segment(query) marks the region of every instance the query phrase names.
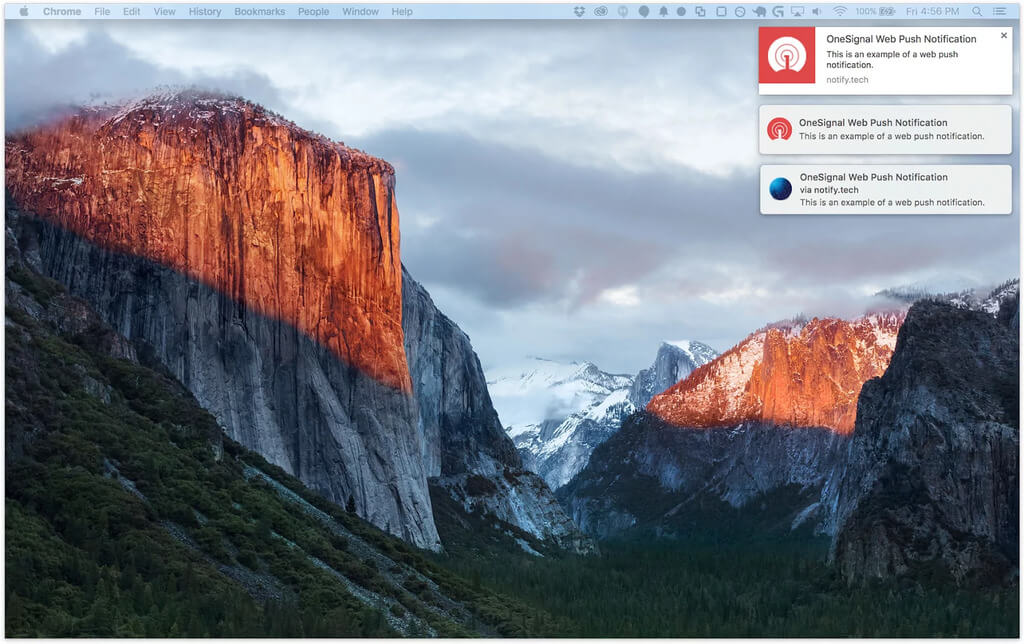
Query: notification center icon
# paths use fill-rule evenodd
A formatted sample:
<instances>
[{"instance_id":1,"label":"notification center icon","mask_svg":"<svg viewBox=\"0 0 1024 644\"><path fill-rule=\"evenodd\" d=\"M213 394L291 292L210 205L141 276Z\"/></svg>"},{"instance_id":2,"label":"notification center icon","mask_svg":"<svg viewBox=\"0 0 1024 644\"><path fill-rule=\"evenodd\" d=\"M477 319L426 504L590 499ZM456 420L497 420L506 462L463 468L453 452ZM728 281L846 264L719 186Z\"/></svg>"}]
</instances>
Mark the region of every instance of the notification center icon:
<instances>
[{"instance_id":1,"label":"notification center icon","mask_svg":"<svg viewBox=\"0 0 1024 644\"><path fill-rule=\"evenodd\" d=\"M811 84L815 82L815 27L760 27L759 32L759 83L806 83Z\"/></svg>"}]
</instances>

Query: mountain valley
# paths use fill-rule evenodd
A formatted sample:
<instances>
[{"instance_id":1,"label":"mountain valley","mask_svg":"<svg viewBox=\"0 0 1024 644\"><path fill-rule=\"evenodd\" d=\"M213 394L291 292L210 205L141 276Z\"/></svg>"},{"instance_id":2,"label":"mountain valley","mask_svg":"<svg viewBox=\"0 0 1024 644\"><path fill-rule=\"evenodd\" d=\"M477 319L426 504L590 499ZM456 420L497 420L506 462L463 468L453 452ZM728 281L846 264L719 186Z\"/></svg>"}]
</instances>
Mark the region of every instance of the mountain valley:
<instances>
[{"instance_id":1,"label":"mountain valley","mask_svg":"<svg viewBox=\"0 0 1024 644\"><path fill-rule=\"evenodd\" d=\"M687 377L693 370L714 358L718 354L707 345L697 342L680 341L661 343L653 365L634 376L606 373L590 362L565 364L543 359L531 359L521 366L498 370L489 376L488 385L500 416L507 424L506 429L531 469L541 475L554 490L563 486L587 463L593 450L618 430L626 418L639 409L643 409L655 395Z\"/></svg>"},{"instance_id":2,"label":"mountain valley","mask_svg":"<svg viewBox=\"0 0 1024 644\"><path fill-rule=\"evenodd\" d=\"M940 293L924 282L879 291L878 305L855 317L799 317L763 325L721 353L698 340L661 341L649 366L635 374L609 373L594 363L529 358L485 371L469 337L403 263L395 165L315 133L244 98L189 88L113 105L85 107L7 137L5 148L7 636L196 637L409 637L1016 636L1019 632L1019 279L990 288L955 280Z\"/></svg>"}]
</instances>

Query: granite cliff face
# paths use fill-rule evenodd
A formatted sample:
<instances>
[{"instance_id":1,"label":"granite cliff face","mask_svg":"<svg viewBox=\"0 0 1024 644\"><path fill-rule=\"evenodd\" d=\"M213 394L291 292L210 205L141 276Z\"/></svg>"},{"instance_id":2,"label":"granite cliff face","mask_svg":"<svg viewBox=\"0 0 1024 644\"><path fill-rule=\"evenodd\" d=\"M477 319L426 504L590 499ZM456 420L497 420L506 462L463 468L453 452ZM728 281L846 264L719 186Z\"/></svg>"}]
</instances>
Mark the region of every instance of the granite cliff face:
<instances>
[{"instance_id":1,"label":"granite cliff face","mask_svg":"<svg viewBox=\"0 0 1024 644\"><path fill-rule=\"evenodd\" d=\"M405 346L413 388L418 406L418 428L422 436L425 449L424 455L428 476L434 477L473 472L495 473L506 464L519 464L515 448L502 431L488 393L482 368L467 336L459 327L436 308L428 292L406 272L403 276L403 322L405 329Z\"/></svg>"},{"instance_id":2,"label":"granite cliff face","mask_svg":"<svg viewBox=\"0 0 1024 644\"><path fill-rule=\"evenodd\" d=\"M54 124L6 138L6 187L19 206L105 250L142 257L181 273L237 302L242 309L286 322L362 372L391 387L409 391L401 328L401 280L398 215L394 197L394 173L387 163L301 129L258 106L239 99L196 92L152 96L116 109L88 109Z\"/></svg>"},{"instance_id":3,"label":"granite cliff face","mask_svg":"<svg viewBox=\"0 0 1024 644\"><path fill-rule=\"evenodd\" d=\"M401 273L392 171L387 164L307 132L243 100L190 92L147 99L119 109L87 110L57 123L8 138L6 150L8 200L26 214L8 212L7 225L33 268L60 281L93 306L116 331L164 364L235 439L340 504L353 500L359 515L421 547L440 548L432 513L401 329Z\"/></svg>"},{"instance_id":4,"label":"granite cliff face","mask_svg":"<svg viewBox=\"0 0 1024 644\"><path fill-rule=\"evenodd\" d=\"M418 430L421 435L427 474L468 512L477 511L488 513L541 539L548 539L565 548L582 552L591 547L568 518L545 483L535 474L524 469L521 457L502 427L491 401L483 371L467 335L437 309L427 292L406 273L403 277L403 322L405 329L405 345L418 412Z\"/></svg>"},{"instance_id":5,"label":"granite cliff face","mask_svg":"<svg viewBox=\"0 0 1024 644\"><path fill-rule=\"evenodd\" d=\"M191 91L152 97L118 108L88 109L56 123L7 139L8 238L29 266L64 283L71 293L86 300L143 355L166 366L233 437L341 505L353 502L358 514L421 547L440 549L427 478L437 478L464 506L485 509L520 529L571 547L584 542L540 479L524 471L515 449L501 430L468 338L435 308L425 291L401 270L393 169L386 163L309 132L242 99ZM467 480L482 476L495 482L495 493L467 501Z\"/></svg>"},{"instance_id":6,"label":"granite cliff face","mask_svg":"<svg viewBox=\"0 0 1024 644\"><path fill-rule=\"evenodd\" d=\"M866 382L860 397L856 426L842 470L835 475L835 490L831 495L838 530L831 557L850 581L942 570L958 582L1007 583L1015 577L1018 564L1019 470L1019 299L1014 295L1004 300L998 316L935 301L922 301L911 307L900 333L890 366L882 377Z\"/></svg>"},{"instance_id":7,"label":"granite cliff face","mask_svg":"<svg viewBox=\"0 0 1024 644\"><path fill-rule=\"evenodd\" d=\"M851 321L834 318L815 318L805 322L789 322L772 325L756 332L670 389L652 399L646 409L669 423L682 427L707 428L734 426L748 421L798 427L825 427L844 434L852 432L860 388L865 381L882 373L888 364L903 316L900 312L870 315Z\"/></svg>"}]
</instances>

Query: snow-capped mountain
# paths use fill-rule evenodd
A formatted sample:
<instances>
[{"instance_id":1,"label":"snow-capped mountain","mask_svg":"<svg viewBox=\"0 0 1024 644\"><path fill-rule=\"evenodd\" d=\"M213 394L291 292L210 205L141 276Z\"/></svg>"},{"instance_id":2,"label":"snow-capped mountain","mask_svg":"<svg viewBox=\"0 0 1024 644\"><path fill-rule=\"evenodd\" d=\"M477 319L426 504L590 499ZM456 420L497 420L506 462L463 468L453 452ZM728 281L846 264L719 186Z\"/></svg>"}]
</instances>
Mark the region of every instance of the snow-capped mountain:
<instances>
[{"instance_id":1,"label":"snow-capped mountain","mask_svg":"<svg viewBox=\"0 0 1024 644\"><path fill-rule=\"evenodd\" d=\"M523 456L525 465L542 476L553 489L560 486L585 465L592 449L617 428L622 418L634 410L628 402L628 392L634 378L627 375L606 373L590 362L563 363L541 358L530 358L523 365L491 372L487 381L491 397L506 430Z\"/></svg>"},{"instance_id":2,"label":"snow-capped mountain","mask_svg":"<svg viewBox=\"0 0 1024 644\"><path fill-rule=\"evenodd\" d=\"M1004 302L1009 300L1015 296L1019 296L1020 284L1020 279L1014 278L1000 284L992 289L985 297L981 299L976 308L992 315L998 314Z\"/></svg>"},{"instance_id":3,"label":"snow-capped mountain","mask_svg":"<svg viewBox=\"0 0 1024 644\"><path fill-rule=\"evenodd\" d=\"M576 362L566 363L540 358L528 358L523 364L508 368L489 371L487 384L493 402L506 429L513 437L535 430L545 419L564 418L573 413L588 409L598 404L614 391L629 387L633 379L628 375L606 373L590 362Z\"/></svg>"},{"instance_id":4,"label":"snow-capped mountain","mask_svg":"<svg viewBox=\"0 0 1024 644\"><path fill-rule=\"evenodd\" d=\"M562 486L587 464L594 449L620 428L623 420L639 408L645 406L650 399L717 355L713 349L699 342L681 341L662 344L651 367L634 376L606 373L591 362L563 363L534 357L521 366L489 372L488 385L492 400L506 429L523 456L524 464L544 478L553 489Z\"/></svg>"}]
</instances>

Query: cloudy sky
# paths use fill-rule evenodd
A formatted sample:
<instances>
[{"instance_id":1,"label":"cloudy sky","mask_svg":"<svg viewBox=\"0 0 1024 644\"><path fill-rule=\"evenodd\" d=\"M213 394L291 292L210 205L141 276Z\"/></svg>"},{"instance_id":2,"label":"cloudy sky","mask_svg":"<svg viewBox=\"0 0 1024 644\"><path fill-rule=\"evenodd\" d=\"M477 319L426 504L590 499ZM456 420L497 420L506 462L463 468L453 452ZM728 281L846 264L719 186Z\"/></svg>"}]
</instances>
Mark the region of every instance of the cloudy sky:
<instances>
[{"instance_id":1,"label":"cloudy sky","mask_svg":"<svg viewBox=\"0 0 1024 644\"><path fill-rule=\"evenodd\" d=\"M765 217L758 215L755 26L736 23L638 22L140 22L80 23L11 21L6 24L6 127L24 127L59 105L134 96L160 85L195 84L242 94L307 127L386 159L396 166L404 263L446 313L470 335L486 368L506 366L530 355L595 362L608 371L634 372L650 363L661 340L699 339L723 351L757 327L798 313L856 315L870 305L869 294L888 286L931 280L992 284L1018 274L1018 212L1011 217Z\"/></svg>"}]
</instances>

